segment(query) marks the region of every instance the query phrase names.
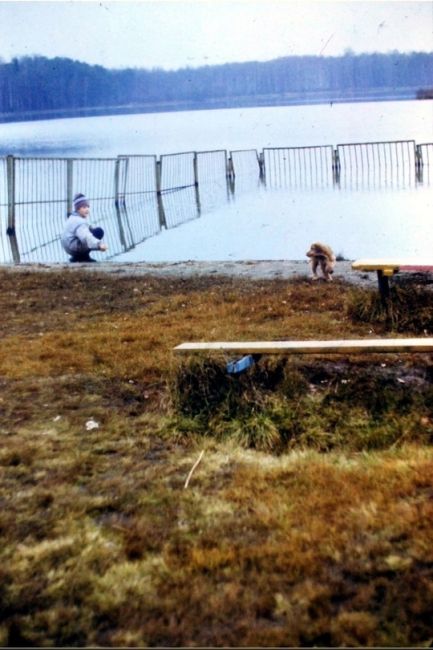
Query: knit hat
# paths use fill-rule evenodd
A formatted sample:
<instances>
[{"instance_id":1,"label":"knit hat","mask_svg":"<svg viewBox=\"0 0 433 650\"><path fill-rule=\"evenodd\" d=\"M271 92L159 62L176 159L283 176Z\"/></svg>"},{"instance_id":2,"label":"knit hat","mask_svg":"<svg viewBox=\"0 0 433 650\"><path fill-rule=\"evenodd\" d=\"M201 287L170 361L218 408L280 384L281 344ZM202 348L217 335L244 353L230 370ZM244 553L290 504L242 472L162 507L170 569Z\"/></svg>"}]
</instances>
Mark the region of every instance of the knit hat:
<instances>
[{"instance_id":1,"label":"knit hat","mask_svg":"<svg viewBox=\"0 0 433 650\"><path fill-rule=\"evenodd\" d=\"M75 195L73 202L73 206L75 211L79 210L82 207L89 207L89 203L87 198L82 193Z\"/></svg>"}]
</instances>

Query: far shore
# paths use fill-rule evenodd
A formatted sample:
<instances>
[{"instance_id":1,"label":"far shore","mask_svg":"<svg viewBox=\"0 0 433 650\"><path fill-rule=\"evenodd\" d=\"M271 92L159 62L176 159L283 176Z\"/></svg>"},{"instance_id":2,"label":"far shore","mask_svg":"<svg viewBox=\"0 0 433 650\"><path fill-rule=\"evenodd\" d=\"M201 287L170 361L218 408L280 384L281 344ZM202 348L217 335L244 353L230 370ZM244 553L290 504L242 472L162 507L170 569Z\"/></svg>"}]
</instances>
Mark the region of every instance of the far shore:
<instances>
[{"instance_id":1,"label":"far shore","mask_svg":"<svg viewBox=\"0 0 433 650\"><path fill-rule=\"evenodd\" d=\"M183 101L161 102L112 106L102 106L68 109L51 109L47 110L0 113L0 123L47 120L86 117L98 117L120 115L206 110L248 108L291 106L317 104L328 104L362 102L405 101L425 98L417 97L420 88L414 87L397 89L383 88L360 92L354 91L345 93L327 92L315 92L275 94L221 98L215 98L202 101Z\"/></svg>"}]
</instances>

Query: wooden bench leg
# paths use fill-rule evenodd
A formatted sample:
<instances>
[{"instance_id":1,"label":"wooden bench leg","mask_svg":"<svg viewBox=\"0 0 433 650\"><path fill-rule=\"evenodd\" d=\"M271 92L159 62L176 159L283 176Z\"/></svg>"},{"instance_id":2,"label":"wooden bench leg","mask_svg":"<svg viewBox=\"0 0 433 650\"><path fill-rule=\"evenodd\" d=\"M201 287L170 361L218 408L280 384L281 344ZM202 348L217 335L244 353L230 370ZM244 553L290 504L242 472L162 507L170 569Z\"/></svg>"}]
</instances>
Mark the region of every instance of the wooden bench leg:
<instances>
[{"instance_id":1,"label":"wooden bench leg","mask_svg":"<svg viewBox=\"0 0 433 650\"><path fill-rule=\"evenodd\" d=\"M387 307L390 294L389 282L389 278L384 274L382 270L378 270L377 273L378 281L378 285L382 303L382 304Z\"/></svg>"}]
</instances>

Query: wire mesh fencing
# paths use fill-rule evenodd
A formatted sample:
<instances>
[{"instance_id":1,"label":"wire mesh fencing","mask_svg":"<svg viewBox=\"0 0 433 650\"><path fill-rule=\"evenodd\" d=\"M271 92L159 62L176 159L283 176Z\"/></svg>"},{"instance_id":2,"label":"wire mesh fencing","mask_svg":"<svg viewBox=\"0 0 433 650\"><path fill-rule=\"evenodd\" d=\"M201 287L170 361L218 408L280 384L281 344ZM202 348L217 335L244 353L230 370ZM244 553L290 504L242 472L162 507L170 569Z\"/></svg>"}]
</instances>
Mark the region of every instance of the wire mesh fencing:
<instances>
[{"instance_id":1,"label":"wire mesh fencing","mask_svg":"<svg viewBox=\"0 0 433 650\"><path fill-rule=\"evenodd\" d=\"M15 158L14 163L12 192L14 208L14 223L10 225L11 236L15 236L21 261L46 261L58 255L61 250L60 239L68 209L67 192L67 160L59 158L48 159L30 158Z\"/></svg>"},{"instance_id":2,"label":"wire mesh fencing","mask_svg":"<svg viewBox=\"0 0 433 650\"><path fill-rule=\"evenodd\" d=\"M280 188L292 188L307 189L330 186L334 180L334 148L330 145L322 146L264 148L265 183L271 187Z\"/></svg>"},{"instance_id":3,"label":"wire mesh fencing","mask_svg":"<svg viewBox=\"0 0 433 650\"><path fill-rule=\"evenodd\" d=\"M258 190L262 182L263 170L260 155L256 149L247 149L243 150L232 150L228 159L229 187L230 194L232 198L238 195Z\"/></svg>"},{"instance_id":4,"label":"wire mesh fencing","mask_svg":"<svg viewBox=\"0 0 433 650\"><path fill-rule=\"evenodd\" d=\"M82 193L92 202L107 199L112 199L116 194L115 179L118 162L118 158L87 158L85 159L74 159L72 162L72 186L74 189L74 193L78 191Z\"/></svg>"},{"instance_id":5,"label":"wire mesh fencing","mask_svg":"<svg viewBox=\"0 0 433 650\"><path fill-rule=\"evenodd\" d=\"M117 198L120 202L128 200L133 196L139 197L156 192L157 187L156 168L157 157L154 155L124 155L118 157L117 182L115 185L115 191Z\"/></svg>"},{"instance_id":6,"label":"wire mesh fencing","mask_svg":"<svg viewBox=\"0 0 433 650\"><path fill-rule=\"evenodd\" d=\"M196 181L195 168L195 156L194 152L182 152L184 153L168 154L160 156L161 172L161 183L160 188L162 192L173 192L193 186Z\"/></svg>"},{"instance_id":7,"label":"wire mesh fencing","mask_svg":"<svg viewBox=\"0 0 433 650\"><path fill-rule=\"evenodd\" d=\"M216 150L210 151L197 152L197 179L200 185L204 183L211 184L218 180L220 181L225 179L227 171L227 161L228 159L226 150Z\"/></svg>"},{"instance_id":8,"label":"wire mesh fencing","mask_svg":"<svg viewBox=\"0 0 433 650\"><path fill-rule=\"evenodd\" d=\"M212 151L197 152L197 194L194 199L198 205L198 211L200 215L207 213L225 203L229 197L228 193L227 176L228 155L226 150L216 150Z\"/></svg>"},{"instance_id":9,"label":"wire mesh fencing","mask_svg":"<svg viewBox=\"0 0 433 650\"><path fill-rule=\"evenodd\" d=\"M425 184L430 184L433 179L433 143L424 143L417 145L418 163L418 180Z\"/></svg>"},{"instance_id":10,"label":"wire mesh fencing","mask_svg":"<svg viewBox=\"0 0 433 650\"><path fill-rule=\"evenodd\" d=\"M259 175L259 156L256 149L248 149L246 150L234 150L230 151L231 168L235 176L246 175Z\"/></svg>"},{"instance_id":11,"label":"wire mesh fencing","mask_svg":"<svg viewBox=\"0 0 433 650\"><path fill-rule=\"evenodd\" d=\"M133 248L138 244L160 232L161 226L157 196L157 155L120 155L117 164L115 187L116 201L116 216L122 235L121 239L124 252ZM109 257L115 256L118 252L110 250Z\"/></svg>"},{"instance_id":12,"label":"wire mesh fencing","mask_svg":"<svg viewBox=\"0 0 433 650\"><path fill-rule=\"evenodd\" d=\"M414 140L402 140L398 141L341 144L337 145L337 155L340 167L340 182L345 186L357 188L369 188L401 186L413 186L416 181L416 149Z\"/></svg>"},{"instance_id":13,"label":"wire mesh fencing","mask_svg":"<svg viewBox=\"0 0 433 650\"><path fill-rule=\"evenodd\" d=\"M433 166L433 143L416 144L413 140L340 144L335 149L332 145L266 148L259 154L256 149L185 152L162 155L122 155L115 158L58 158L14 157L0 158L0 262L43 262L62 261L66 258L59 241L75 193L82 192L91 202L91 224L104 228L109 248L108 259L127 251L165 228L173 228L215 210L243 192L266 188L311 190L336 185L340 188L371 188L404 187L420 183L429 184Z\"/></svg>"},{"instance_id":14,"label":"wire mesh fencing","mask_svg":"<svg viewBox=\"0 0 433 650\"><path fill-rule=\"evenodd\" d=\"M423 143L418 145L418 148L420 152L422 163L425 166L433 166L433 143Z\"/></svg>"}]
</instances>

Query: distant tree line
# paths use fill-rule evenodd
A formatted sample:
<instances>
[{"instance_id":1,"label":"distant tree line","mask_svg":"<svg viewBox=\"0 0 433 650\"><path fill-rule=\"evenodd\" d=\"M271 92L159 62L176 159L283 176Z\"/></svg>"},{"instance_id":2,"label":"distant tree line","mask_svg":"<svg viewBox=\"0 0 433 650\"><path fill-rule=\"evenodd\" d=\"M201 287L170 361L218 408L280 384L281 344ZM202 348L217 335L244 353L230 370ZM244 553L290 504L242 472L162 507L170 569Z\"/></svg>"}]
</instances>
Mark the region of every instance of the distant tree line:
<instances>
[{"instance_id":1,"label":"distant tree line","mask_svg":"<svg viewBox=\"0 0 433 650\"><path fill-rule=\"evenodd\" d=\"M341 96L355 92L362 93L381 89L396 90L403 88L419 89L433 86L433 53L353 54L349 52L343 56L335 57L303 56L286 57L265 62L231 63L221 65L165 71L161 69L127 69L115 70L63 58L47 58L38 56L15 58L9 63L0 63L0 113L16 113L36 111L141 105L172 102L206 102L214 100L229 100L238 97L256 97L262 95L302 95L321 92Z\"/></svg>"}]
</instances>

